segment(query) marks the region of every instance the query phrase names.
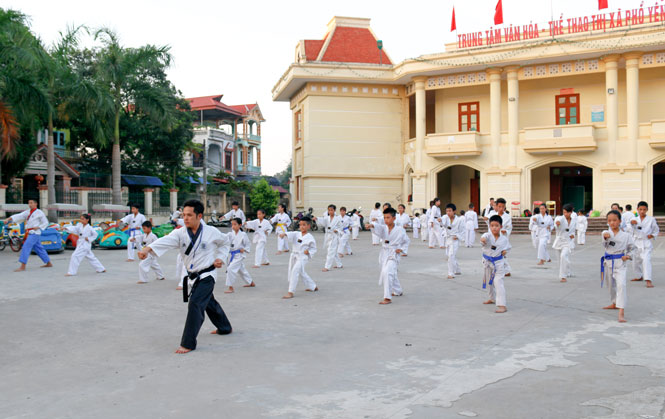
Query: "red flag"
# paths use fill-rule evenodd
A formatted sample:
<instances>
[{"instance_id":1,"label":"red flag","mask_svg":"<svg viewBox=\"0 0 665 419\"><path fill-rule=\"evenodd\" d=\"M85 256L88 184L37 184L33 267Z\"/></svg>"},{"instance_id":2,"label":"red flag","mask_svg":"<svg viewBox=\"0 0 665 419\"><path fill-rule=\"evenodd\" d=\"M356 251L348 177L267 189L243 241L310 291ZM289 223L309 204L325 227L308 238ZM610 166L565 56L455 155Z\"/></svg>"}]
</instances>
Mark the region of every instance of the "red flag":
<instances>
[{"instance_id":1,"label":"red flag","mask_svg":"<svg viewBox=\"0 0 665 419\"><path fill-rule=\"evenodd\" d=\"M495 9L494 22L495 26L503 23L502 2L502 0L498 0L498 2Z\"/></svg>"},{"instance_id":2,"label":"red flag","mask_svg":"<svg viewBox=\"0 0 665 419\"><path fill-rule=\"evenodd\" d=\"M598 0L598 9L600 10L609 8L608 7L608 0Z\"/></svg>"},{"instance_id":3,"label":"red flag","mask_svg":"<svg viewBox=\"0 0 665 419\"><path fill-rule=\"evenodd\" d=\"M453 8L452 15L451 28L450 30L451 32L456 30L456 26L455 11L454 6Z\"/></svg>"}]
</instances>

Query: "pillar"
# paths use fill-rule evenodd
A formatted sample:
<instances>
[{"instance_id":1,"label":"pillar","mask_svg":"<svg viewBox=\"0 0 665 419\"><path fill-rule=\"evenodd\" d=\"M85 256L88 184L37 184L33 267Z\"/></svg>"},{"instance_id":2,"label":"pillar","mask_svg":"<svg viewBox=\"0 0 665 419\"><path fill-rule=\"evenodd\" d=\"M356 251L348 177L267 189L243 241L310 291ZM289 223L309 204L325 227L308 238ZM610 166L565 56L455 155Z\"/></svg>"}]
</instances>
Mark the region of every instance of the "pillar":
<instances>
[{"instance_id":1,"label":"pillar","mask_svg":"<svg viewBox=\"0 0 665 419\"><path fill-rule=\"evenodd\" d=\"M143 188L144 196L144 204L145 208L144 209L145 213L144 215L148 216L153 215L153 200L152 202L153 193L154 189L148 188L144 189Z\"/></svg>"},{"instance_id":2,"label":"pillar","mask_svg":"<svg viewBox=\"0 0 665 419\"><path fill-rule=\"evenodd\" d=\"M225 214L228 212L227 205L227 192L225 191L221 191L220 194L221 203L222 213Z\"/></svg>"},{"instance_id":3,"label":"pillar","mask_svg":"<svg viewBox=\"0 0 665 419\"><path fill-rule=\"evenodd\" d=\"M6 191L8 187L8 185L0 184L0 208L6 204ZM6 217L5 211L0 209L0 218L3 219Z\"/></svg>"},{"instance_id":4,"label":"pillar","mask_svg":"<svg viewBox=\"0 0 665 419\"><path fill-rule=\"evenodd\" d=\"M89 210L89 191L86 189L79 189L79 200L78 204L82 206L84 209L84 211L88 212Z\"/></svg>"},{"instance_id":5,"label":"pillar","mask_svg":"<svg viewBox=\"0 0 665 419\"><path fill-rule=\"evenodd\" d=\"M169 202L170 206L170 210L172 213L177 210L178 193L179 189L177 188L171 188L172 189L169 189L170 194L169 196L170 200Z\"/></svg>"},{"instance_id":6,"label":"pillar","mask_svg":"<svg viewBox=\"0 0 665 419\"><path fill-rule=\"evenodd\" d=\"M261 165L261 149L259 148L257 148L257 162L256 160L255 166L260 167Z\"/></svg>"},{"instance_id":7,"label":"pillar","mask_svg":"<svg viewBox=\"0 0 665 419\"><path fill-rule=\"evenodd\" d=\"M616 150L618 135L618 62L619 56L614 54L604 58L606 74L606 124L608 136L608 165L616 165Z\"/></svg>"},{"instance_id":8,"label":"pillar","mask_svg":"<svg viewBox=\"0 0 665 419\"><path fill-rule=\"evenodd\" d=\"M627 134L629 146L628 157L629 164L637 164L638 143L639 135L639 61L642 54L638 52L625 54L626 64L626 84L627 106Z\"/></svg>"},{"instance_id":9,"label":"pillar","mask_svg":"<svg viewBox=\"0 0 665 419\"><path fill-rule=\"evenodd\" d=\"M486 71L488 72L490 83L490 129L491 139L492 161L492 166L498 169L500 162L501 128L501 69L493 68Z\"/></svg>"},{"instance_id":10,"label":"pillar","mask_svg":"<svg viewBox=\"0 0 665 419\"><path fill-rule=\"evenodd\" d=\"M422 159L424 151L424 144L426 132L426 91L425 89L426 77L414 77L415 90L416 124L416 139L415 162L415 166L414 171L418 172L422 171Z\"/></svg>"},{"instance_id":11,"label":"pillar","mask_svg":"<svg viewBox=\"0 0 665 419\"><path fill-rule=\"evenodd\" d=\"M243 191L242 196L242 201L241 199L242 208L243 212L247 213L246 204L246 195Z\"/></svg>"},{"instance_id":12,"label":"pillar","mask_svg":"<svg viewBox=\"0 0 665 419\"><path fill-rule=\"evenodd\" d=\"M517 166L517 149L519 141L519 97L518 66L511 66L506 68L507 74L508 96L508 126L509 148L509 166L512 168Z\"/></svg>"},{"instance_id":13,"label":"pillar","mask_svg":"<svg viewBox=\"0 0 665 419\"><path fill-rule=\"evenodd\" d=\"M48 198L48 189L47 185L40 185L39 187L38 185L39 195L39 205L42 210L46 209L49 203Z\"/></svg>"},{"instance_id":14,"label":"pillar","mask_svg":"<svg viewBox=\"0 0 665 419\"><path fill-rule=\"evenodd\" d=\"M62 177L63 191L68 192L70 191L71 187L71 182L72 178L68 176L63 175Z\"/></svg>"}]
</instances>

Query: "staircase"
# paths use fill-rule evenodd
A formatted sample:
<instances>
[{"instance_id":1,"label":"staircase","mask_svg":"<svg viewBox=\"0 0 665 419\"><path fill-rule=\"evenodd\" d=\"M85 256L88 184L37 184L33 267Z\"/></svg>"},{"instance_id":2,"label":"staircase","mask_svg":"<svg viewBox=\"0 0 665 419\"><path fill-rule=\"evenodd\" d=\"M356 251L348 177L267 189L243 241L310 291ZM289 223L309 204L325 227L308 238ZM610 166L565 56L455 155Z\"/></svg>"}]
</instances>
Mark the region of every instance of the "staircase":
<instances>
[{"instance_id":1,"label":"staircase","mask_svg":"<svg viewBox=\"0 0 665 419\"><path fill-rule=\"evenodd\" d=\"M588 218L588 223L587 234L600 234L603 230L607 229L607 223L605 217L594 217L592 218ZM512 234L530 234L529 225L529 218L525 217L515 217L512 219L513 227ZM660 235L665 235L665 216L657 216L656 218L660 231ZM479 232L483 233L487 231L487 226L484 221L479 219Z\"/></svg>"}]
</instances>

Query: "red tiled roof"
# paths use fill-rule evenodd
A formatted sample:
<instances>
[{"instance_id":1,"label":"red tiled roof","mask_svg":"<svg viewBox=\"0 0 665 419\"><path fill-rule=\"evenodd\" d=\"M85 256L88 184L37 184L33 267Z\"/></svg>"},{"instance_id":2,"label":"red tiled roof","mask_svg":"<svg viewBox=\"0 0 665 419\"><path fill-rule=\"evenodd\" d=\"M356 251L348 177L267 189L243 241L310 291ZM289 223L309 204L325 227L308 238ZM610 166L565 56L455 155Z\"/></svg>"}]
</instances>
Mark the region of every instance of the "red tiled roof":
<instances>
[{"instance_id":1,"label":"red tiled roof","mask_svg":"<svg viewBox=\"0 0 665 419\"><path fill-rule=\"evenodd\" d=\"M360 28L337 26L334 31L332 37L325 51L321 61L363 63L380 64L379 55L381 53L381 63L386 64L392 64L390 60L383 50L378 50L376 39L368 28Z\"/></svg>"},{"instance_id":2,"label":"red tiled roof","mask_svg":"<svg viewBox=\"0 0 665 419\"><path fill-rule=\"evenodd\" d=\"M285 194L290 193L281 186L277 185L271 185L271 187L274 191L278 191L279 193L283 193Z\"/></svg>"},{"instance_id":3,"label":"red tiled roof","mask_svg":"<svg viewBox=\"0 0 665 419\"><path fill-rule=\"evenodd\" d=\"M323 40L305 40L305 58L310 61L314 61L316 60L325 41L327 37L327 33Z\"/></svg>"},{"instance_id":4,"label":"red tiled roof","mask_svg":"<svg viewBox=\"0 0 665 419\"><path fill-rule=\"evenodd\" d=\"M239 105L230 105L229 107L243 114L248 114L255 106L256 108L256 104L243 104Z\"/></svg>"},{"instance_id":5,"label":"red tiled roof","mask_svg":"<svg viewBox=\"0 0 665 419\"><path fill-rule=\"evenodd\" d=\"M218 109L227 112L240 116L242 113L232 107L228 106L221 102L222 95L211 95L213 96L208 96L191 98L187 98L193 111L198 110Z\"/></svg>"}]
</instances>

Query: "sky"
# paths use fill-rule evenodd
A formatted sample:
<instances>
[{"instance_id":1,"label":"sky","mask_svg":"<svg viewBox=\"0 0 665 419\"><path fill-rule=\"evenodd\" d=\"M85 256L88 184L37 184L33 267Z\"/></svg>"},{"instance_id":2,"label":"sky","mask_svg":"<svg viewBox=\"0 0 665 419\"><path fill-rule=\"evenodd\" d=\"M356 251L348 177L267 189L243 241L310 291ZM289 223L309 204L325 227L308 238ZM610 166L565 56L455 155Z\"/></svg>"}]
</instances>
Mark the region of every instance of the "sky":
<instances>
[{"instance_id":1,"label":"sky","mask_svg":"<svg viewBox=\"0 0 665 419\"><path fill-rule=\"evenodd\" d=\"M250 2L221 0L199 0L186 2L169 0L116 0L107 2L68 0L0 0L0 7L19 10L30 17L32 30L47 44L53 43L68 26L82 24L91 28L108 27L116 31L125 46L135 47L146 44L169 45L175 62L168 72L169 78L185 97L222 94L225 104L258 103L266 120L262 125L262 174L271 175L284 169L291 159L291 113L288 102L273 102L271 91L278 79L294 60L295 46L300 39L323 39L327 24L334 15L370 18L373 31L383 41L384 49L395 63L412 57L445 51L445 43L457 42L456 34L450 31L451 16L454 5L458 34L489 29L493 24L494 10L497 0L482 0L396 1L392 0L278 1L255 0ZM597 14L598 0L502 0L505 25L537 23L540 29L544 29L551 16L567 18ZM609 0L609 11L640 7L642 0ZM649 0L643 7L665 4L663 0Z\"/></svg>"}]
</instances>

